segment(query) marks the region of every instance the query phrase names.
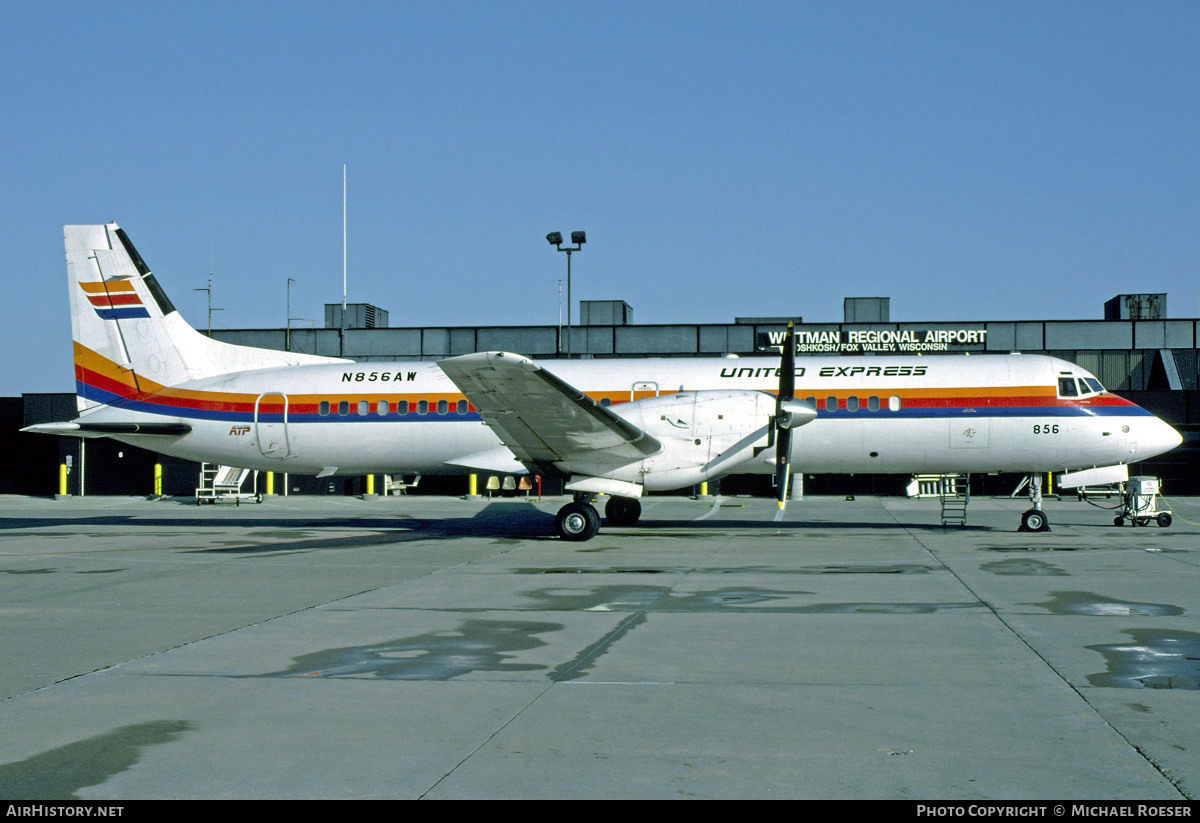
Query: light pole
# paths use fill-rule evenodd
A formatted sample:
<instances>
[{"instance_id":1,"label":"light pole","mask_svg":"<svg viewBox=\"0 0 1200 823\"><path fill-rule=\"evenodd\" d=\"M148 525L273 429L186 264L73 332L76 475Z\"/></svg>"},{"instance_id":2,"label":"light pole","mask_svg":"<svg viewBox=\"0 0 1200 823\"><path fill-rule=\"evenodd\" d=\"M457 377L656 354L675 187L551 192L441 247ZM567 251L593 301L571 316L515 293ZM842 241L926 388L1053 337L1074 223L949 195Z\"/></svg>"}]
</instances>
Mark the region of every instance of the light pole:
<instances>
[{"instance_id":1,"label":"light pole","mask_svg":"<svg viewBox=\"0 0 1200 823\"><path fill-rule=\"evenodd\" d=\"M571 242L576 244L572 247L562 248L563 238L561 232L551 232L546 237L547 241L556 247L556 250L567 254L567 328L566 353L568 360L571 356L571 329L572 325L571 288L571 256L572 252L580 251L586 240L586 235L584 231L572 231L571 236Z\"/></svg>"}]
</instances>

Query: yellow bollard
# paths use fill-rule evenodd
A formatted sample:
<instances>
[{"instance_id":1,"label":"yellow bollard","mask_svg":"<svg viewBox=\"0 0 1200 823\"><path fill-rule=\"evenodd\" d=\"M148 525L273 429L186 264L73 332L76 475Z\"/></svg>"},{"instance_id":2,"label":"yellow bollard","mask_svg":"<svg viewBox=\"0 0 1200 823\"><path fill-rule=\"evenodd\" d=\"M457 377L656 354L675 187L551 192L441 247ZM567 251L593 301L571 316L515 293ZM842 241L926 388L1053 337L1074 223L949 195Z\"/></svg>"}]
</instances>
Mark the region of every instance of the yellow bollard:
<instances>
[{"instance_id":1,"label":"yellow bollard","mask_svg":"<svg viewBox=\"0 0 1200 823\"><path fill-rule=\"evenodd\" d=\"M375 475L367 475L366 480L366 494L370 495L374 495L374 483Z\"/></svg>"},{"instance_id":2,"label":"yellow bollard","mask_svg":"<svg viewBox=\"0 0 1200 823\"><path fill-rule=\"evenodd\" d=\"M708 496L708 481L703 481L700 485L700 496L705 497L703 496Z\"/></svg>"},{"instance_id":3,"label":"yellow bollard","mask_svg":"<svg viewBox=\"0 0 1200 823\"><path fill-rule=\"evenodd\" d=\"M162 490L163 486L163 480L162 463L156 463L154 467L154 495L159 496L163 494Z\"/></svg>"},{"instance_id":4,"label":"yellow bollard","mask_svg":"<svg viewBox=\"0 0 1200 823\"><path fill-rule=\"evenodd\" d=\"M64 462L59 467L59 495L68 495L68 468Z\"/></svg>"},{"instance_id":5,"label":"yellow bollard","mask_svg":"<svg viewBox=\"0 0 1200 823\"><path fill-rule=\"evenodd\" d=\"M473 496L477 495L477 474L473 473L469 475L469 495Z\"/></svg>"},{"instance_id":6,"label":"yellow bollard","mask_svg":"<svg viewBox=\"0 0 1200 823\"><path fill-rule=\"evenodd\" d=\"M273 482L273 478L274 474L273 471L268 471L266 475L266 495L274 495Z\"/></svg>"}]
</instances>

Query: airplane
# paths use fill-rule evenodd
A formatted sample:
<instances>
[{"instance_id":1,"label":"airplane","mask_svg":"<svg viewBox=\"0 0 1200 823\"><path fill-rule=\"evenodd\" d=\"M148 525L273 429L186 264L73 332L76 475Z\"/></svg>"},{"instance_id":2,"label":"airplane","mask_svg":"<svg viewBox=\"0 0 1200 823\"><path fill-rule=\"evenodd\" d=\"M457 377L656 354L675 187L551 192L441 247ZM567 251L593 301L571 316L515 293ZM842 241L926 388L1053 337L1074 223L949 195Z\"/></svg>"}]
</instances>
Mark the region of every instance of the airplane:
<instances>
[{"instance_id":1,"label":"airplane","mask_svg":"<svg viewBox=\"0 0 1200 823\"><path fill-rule=\"evenodd\" d=\"M1021 516L1021 530L1048 530L1039 481L1045 473L1065 471L1085 483L1128 478L1127 465L1174 449L1183 439L1171 426L1128 400L1107 391L1093 375L1070 362L1043 355L797 357L791 323L779 357L559 360L539 362L510 352L480 352L429 362L367 362L226 344L199 333L183 319L121 228L111 224L64 226L73 338L78 415L72 422L37 424L22 430L80 437L104 437L186 459L252 469L316 475L524 473L561 478L574 499L557 512L555 530L564 541L585 541L599 532L596 496L609 495L604 514L611 526L637 523L644 493L680 489L731 474L774 474L779 521L785 514L793 465L805 472L935 474L1012 472L1031 475L1031 508Z\"/></svg>"}]
</instances>

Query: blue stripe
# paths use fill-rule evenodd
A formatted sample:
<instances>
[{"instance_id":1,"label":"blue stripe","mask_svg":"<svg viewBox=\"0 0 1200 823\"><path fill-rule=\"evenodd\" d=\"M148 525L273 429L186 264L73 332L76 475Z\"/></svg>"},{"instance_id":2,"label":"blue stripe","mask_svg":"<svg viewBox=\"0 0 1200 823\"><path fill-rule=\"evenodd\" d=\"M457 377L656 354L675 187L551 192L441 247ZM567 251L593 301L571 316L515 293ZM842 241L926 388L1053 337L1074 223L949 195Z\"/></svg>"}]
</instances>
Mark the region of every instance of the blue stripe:
<instances>
[{"instance_id":1,"label":"blue stripe","mask_svg":"<svg viewBox=\"0 0 1200 823\"><path fill-rule=\"evenodd\" d=\"M96 309L97 314L102 318L111 320L141 318L149 318L150 316L147 310L143 307L121 307L123 308Z\"/></svg>"}]
</instances>

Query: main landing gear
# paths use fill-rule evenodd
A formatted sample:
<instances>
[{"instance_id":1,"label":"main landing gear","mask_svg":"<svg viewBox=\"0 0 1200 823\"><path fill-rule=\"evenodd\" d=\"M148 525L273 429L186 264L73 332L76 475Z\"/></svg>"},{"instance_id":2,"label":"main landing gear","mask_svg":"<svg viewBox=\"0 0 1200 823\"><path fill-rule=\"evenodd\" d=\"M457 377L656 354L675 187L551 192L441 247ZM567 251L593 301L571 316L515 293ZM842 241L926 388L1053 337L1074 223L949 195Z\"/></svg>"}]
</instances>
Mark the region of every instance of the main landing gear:
<instances>
[{"instance_id":1,"label":"main landing gear","mask_svg":"<svg viewBox=\"0 0 1200 823\"><path fill-rule=\"evenodd\" d=\"M575 501L561 508L555 518L555 529L560 538L568 541L579 542L589 540L597 534L600 526L600 516L590 503Z\"/></svg>"},{"instance_id":2,"label":"main landing gear","mask_svg":"<svg viewBox=\"0 0 1200 823\"><path fill-rule=\"evenodd\" d=\"M568 541L579 542L589 540L597 534L600 526L600 516L592 504L595 495L576 495L575 501L562 507L555 517L555 530L560 538ZM634 498L618 497L610 497L605 506L605 516L610 525L621 526L633 525L638 521L641 511L640 501Z\"/></svg>"}]
</instances>

